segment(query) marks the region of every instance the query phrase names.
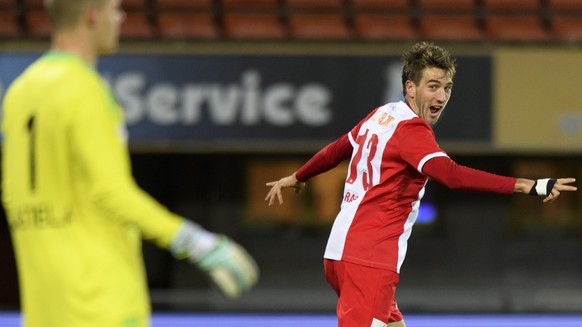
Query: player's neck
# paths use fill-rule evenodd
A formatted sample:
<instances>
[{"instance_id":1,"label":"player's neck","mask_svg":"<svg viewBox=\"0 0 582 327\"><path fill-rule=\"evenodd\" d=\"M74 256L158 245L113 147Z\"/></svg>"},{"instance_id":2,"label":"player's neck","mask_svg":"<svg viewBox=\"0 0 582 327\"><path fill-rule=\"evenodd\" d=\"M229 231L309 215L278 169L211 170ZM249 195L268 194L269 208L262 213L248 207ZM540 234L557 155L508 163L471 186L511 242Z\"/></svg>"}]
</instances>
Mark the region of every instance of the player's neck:
<instances>
[{"instance_id":1,"label":"player's neck","mask_svg":"<svg viewBox=\"0 0 582 327\"><path fill-rule=\"evenodd\" d=\"M416 103L412 100L407 97L405 97L404 101L411 110L417 115L419 115L419 112L416 107Z\"/></svg>"},{"instance_id":2,"label":"player's neck","mask_svg":"<svg viewBox=\"0 0 582 327\"><path fill-rule=\"evenodd\" d=\"M95 67L97 62L97 54L91 41L92 37L87 35L82 29L78 29L54 34L50 50L69 53L78 57L89 66Z\"/></svg>"}]
</instances>

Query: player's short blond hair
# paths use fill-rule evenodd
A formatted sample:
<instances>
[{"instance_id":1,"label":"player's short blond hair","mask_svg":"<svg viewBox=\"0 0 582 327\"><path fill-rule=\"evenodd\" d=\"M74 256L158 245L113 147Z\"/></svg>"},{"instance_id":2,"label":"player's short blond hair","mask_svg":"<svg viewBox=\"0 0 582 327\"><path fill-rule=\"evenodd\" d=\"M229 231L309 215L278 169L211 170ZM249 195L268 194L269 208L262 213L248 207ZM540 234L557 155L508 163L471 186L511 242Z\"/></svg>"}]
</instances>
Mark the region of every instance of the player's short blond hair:
<instances>
[{"instance_id":1,"label":"player's short blond hair","mask_svg":"<svg viewBox=\"0 0 582 327\"><path fill-rule=\"evenodd\" d=\"M79 19L84 8L88 5L103 6L107 0L44 0L44 6L51 19L54 30L60 30L70 28L75 26L79 21Z\"/></svg>"},{"instance_id":2,"label":"player's short blond hair","mask_svg":"<svg viewBox=\"0 0 582 327\"><path fill-rule=\"evenodd\" d=\"M437 68L442 69L449 74L450 78L453 79L456 73L456 66L455 61L447 50L430 42L423 41L415 44L409 51L405 52L402 56L403 65L402 76L403 93L406 97L406 89L405 84L408 80L412 81L415 85L419 84L422 78L422 74L425 68Z\"/></svg>"}]
</instances>

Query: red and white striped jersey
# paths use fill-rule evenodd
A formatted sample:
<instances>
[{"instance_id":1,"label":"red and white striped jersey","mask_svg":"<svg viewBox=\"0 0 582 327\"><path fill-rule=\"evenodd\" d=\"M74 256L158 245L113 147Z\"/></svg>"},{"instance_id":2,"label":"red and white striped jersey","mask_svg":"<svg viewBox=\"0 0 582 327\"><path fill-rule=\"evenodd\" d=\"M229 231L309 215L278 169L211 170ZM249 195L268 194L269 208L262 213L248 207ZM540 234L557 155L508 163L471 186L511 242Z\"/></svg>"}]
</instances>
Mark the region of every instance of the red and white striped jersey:
<instances>
[{"instance_id":1,"label":"red and white striped jersey","mask_svg":"<svg viewBox=\"0 0 582 327\"><path fill-rule=\"evenodd\" d=\"M431 158L448 156L437 144L431 127L414 113L405 102L390 103L376 109L351 130L348 136L353 149L345 186L341 209L333 225L324 256L329 259L342 260L373 267L392 270L398 272L405 257L408 241L412 227L417 217L420 203L428 177L422 173L423 165Z\"/></svg>"}]
</instances>

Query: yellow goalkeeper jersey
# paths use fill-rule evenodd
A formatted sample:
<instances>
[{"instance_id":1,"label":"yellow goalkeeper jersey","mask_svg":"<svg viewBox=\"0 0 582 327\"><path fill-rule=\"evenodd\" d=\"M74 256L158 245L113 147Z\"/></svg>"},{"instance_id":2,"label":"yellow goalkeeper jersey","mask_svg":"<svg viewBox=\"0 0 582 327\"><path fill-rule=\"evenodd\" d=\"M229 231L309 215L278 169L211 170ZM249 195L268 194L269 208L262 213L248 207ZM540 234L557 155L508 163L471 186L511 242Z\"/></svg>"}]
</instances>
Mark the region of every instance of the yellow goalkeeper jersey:
<instances>
[{"instance_id":1,"label":"yellow goalkeeper jersey","mask_svg":"<svg viewBox=\"0 0 582 327\"><path fill-rule=\"evenodd\" d=\"M149 326L150 304L141 248L142 237L166 249L184 220L166 209L139 188L132 177L122 111L107 85L95 70L71 54L48 52L29 67L9 88L5 96L2 126L2 197L13 240L18 269L24 327Z\"/></svg>"}]
</instances>

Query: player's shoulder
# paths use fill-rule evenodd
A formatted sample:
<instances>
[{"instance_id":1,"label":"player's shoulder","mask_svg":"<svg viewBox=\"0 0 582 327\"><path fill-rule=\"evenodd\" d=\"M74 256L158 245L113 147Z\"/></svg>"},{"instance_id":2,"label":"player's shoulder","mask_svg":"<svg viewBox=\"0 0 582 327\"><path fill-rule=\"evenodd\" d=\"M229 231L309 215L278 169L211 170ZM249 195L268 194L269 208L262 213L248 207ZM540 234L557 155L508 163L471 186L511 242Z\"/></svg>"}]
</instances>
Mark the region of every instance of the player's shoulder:
<instances>
[{"instance_id":1,"label":"player's shoulder","mask_svg":"<svg viewBox=\"0 0 582 327\"><path fill-rule=\"evenodd\" d=\"M60 52L49 52L45 54L30 67L31 75L34 75L36 80L43 80L49 83L53 83L69 87L69 90L81 90L93 87L99 87L100 81L99 75L95 69L85 63L79 58L71 54Z\"/></svg>"},{"instance_id":2,"label":"player's shoulder","mask_svg":"<svg viewBox=\"0 0 582 327\"><path fill-rule=\"evenodd\" d=\"M383 112L392 117L396 121L400 123L409 124L423 124L429 126L423 119L419 118L409 106L403 101L395 102L388 103L375 109L380 112Z\"/></svg>"},{"instance_id":3,"label":"player's shoulder","mask_svg":"<svg viewBox=\"0 0 582 327\"><path fill-rule=\"evenodd\" d=\"M392 109L392 114L398 122L398 127L396 128L401 130L405 129L407 130L412 129L419 131L430 131L432 134L432 129L428 123L417 115L405 102L401 101L393 104L390 104Z\"/></svg>"},{"instance_id":4,"label":"player's shoulder","mask_svg":"<svg viewBox=\"0 0 582 327\"><path fill-rule=\"evenodd\" d=\"M372 110L364 120L364 121L374 125L380 125L387 128L391 126L393 127L400 124L405 123L418 117L404 102L400 101L401 102L393 102L387 103Z\"/></svg>"},{"instance_id":5,"label":"player's shoulder","mask_svg":"<svg viewBox=\"0 0 582 327\"><path fill-rule=\"evenodd\" d=\"M404 130L414 130L418 132L429 132L432 134L434 134L431 126L424 120L419 117L412 117L412 118L400 121L398 125L397 129Z\"/></svg>"}]
</instances>

